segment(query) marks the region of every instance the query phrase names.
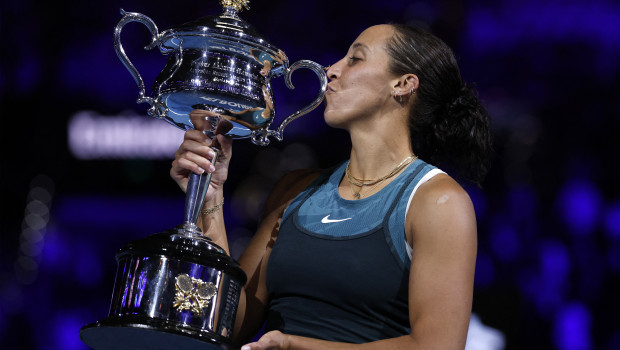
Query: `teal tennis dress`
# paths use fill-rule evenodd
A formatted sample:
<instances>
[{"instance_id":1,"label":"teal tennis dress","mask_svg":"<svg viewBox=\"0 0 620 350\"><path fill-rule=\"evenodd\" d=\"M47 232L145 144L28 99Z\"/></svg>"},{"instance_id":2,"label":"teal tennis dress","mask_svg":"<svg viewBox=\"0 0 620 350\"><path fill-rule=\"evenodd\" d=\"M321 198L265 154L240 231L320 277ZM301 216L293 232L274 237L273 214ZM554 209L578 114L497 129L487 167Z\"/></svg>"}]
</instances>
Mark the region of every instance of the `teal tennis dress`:
<instances>
[{"instance_id":1,"label":"teal tennis dress","mask_svg":"<svg viewBox=\"0 0 620 350\"><path fill-rule=\"evenodd\" d=\"M404 228L405 217L411 199L418 186L441 170L418 159L407 167L397 178L374 195L357 200L345 200L338 194L338 186L344 175L346 162L316 180L293 200L285 212L276 242L269 259L266 282L270 297L265 331L276 330L289 334L340 342L361 343L410 334L408 299L409 268L410 262Z\"/></svg>"}]
</instances>

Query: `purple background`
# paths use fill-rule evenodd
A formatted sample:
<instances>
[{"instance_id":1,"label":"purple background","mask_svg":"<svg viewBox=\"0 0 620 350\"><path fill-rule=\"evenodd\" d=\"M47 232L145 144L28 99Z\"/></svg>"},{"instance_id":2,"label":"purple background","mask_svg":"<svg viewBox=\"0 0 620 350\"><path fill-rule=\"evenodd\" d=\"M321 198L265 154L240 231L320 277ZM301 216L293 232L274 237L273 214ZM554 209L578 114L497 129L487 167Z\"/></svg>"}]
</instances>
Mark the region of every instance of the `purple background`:
<instances>
[{"instance_id":1,"label":"purple background","mask_svg":"<svg viewBox=\"0 0 620 350\"><path fill-rule=\"evenodd\" d=\"M479 241L474 310L484 323L503 332L507 349L620 349L620 208L618 174L620 95L620 5L617 1L553 0L401 1L311 1L253 0L242 16L292 60L309 59L327 65L341 58L360 31L377 22L411 22L430 28L454 49L466 80L475 84L492 117L497 155L491 172L481 188L467 187L478 211ZM87 349L78 339L79 327L107 316L116 265L113 253L126 243L175 226L182 221L183 196L167 174L173 154L166 159L78 159L68 147L68 126L72 117L83 110L107 117L125 113L145 115L146 105L136 105L137 87L114 53L111 35L121 9L143 13L154 19L160 30L221 11L217 1L153 1L125 0L68 2L9 0L0 5L0 36L2 43L0 62L0 150L3 156L0 171L0 349ZM320 108L287 128L284 141L262 149L246 140L236 142L225 212L235 255L239 254L255 226L261 202L279 176L298 167L328 167L347 157L348 142L344 133L325 127ZM140 50L148 41L147 29L134 23L123 31L123 44L149 86L164 64L164 57L154 51ZM300 72L294 79L298 89L288 92L282 78L272 81L280 119L311 98L318 85L312 75Z\"/></svg>"}]
</instances>

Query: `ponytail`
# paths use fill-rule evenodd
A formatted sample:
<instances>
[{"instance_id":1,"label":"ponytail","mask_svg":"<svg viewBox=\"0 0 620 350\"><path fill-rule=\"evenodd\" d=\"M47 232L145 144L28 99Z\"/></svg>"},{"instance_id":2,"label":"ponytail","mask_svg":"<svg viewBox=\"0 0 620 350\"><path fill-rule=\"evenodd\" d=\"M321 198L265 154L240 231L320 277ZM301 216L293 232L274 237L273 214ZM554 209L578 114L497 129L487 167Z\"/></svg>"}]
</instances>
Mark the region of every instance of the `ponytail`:
<instances>
[{"instance_id":1,"label":"ponytail","mask_svg":"<svg viewBox=\"0 0 620 350\"><path fill-rule=\"evenodd\" d=\"M473 89L464 82L451 49L441 40L429 33L418 28L393 24L396 34L388 44L387 49L392 59L390 65L391 72L397 75L412 73L418 76L419 84L416 94L416 99L411 109L409 120L413 150L421 158L435 165L454 167L458 175L479 184L488 172L492 149L489 116L477 97Z\"/></svg>"}]
</instances>

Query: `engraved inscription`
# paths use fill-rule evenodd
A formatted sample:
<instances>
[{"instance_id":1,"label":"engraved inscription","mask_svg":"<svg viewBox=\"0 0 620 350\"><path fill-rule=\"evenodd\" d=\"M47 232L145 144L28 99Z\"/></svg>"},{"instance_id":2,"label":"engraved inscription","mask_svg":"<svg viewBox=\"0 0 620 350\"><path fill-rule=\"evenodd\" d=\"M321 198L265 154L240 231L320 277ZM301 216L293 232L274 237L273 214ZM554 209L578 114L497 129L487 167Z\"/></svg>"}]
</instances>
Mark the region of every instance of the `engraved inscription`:
<instances>
[{"instance_id":1,"label":"engraved inscription","mask_svg":"<svg viewBox=\"0 0 620 350\"><path fill-rule=\"evenodd\" d=\"M196 72L203 74L208 74L219 73L213 70L218 70L223 71L237 75L242 75L249 79L256 80L257 76L250 71L249 68L236 67L228 65L218 61L213 62L205 61L193 61L192 64L192 69Z\"/></svg>"}]
</instances>

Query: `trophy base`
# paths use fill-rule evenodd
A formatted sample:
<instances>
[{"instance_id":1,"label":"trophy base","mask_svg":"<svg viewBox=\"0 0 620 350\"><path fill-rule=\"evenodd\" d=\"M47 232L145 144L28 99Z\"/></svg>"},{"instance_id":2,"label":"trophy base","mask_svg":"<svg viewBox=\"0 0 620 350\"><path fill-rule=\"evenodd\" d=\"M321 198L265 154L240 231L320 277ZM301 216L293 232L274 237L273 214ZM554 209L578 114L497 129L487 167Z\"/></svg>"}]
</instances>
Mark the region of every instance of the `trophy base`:
<instances>
[{"instance_id":1,"label":"trophy base","mask_svg":"<svg viewBox=\"0 0 620 350\"><path fill-rule=\"evenodd\" d=\"M226 344L224 338L220 337L213 333L182 328L165 321L150 319L146 322L133 322L110 317L83 327L80 331L80 339L90 347L96 350L166 350L170 349L181 350L232 350L237 349L230 345Z\"/></svg>"}]
</instances>

